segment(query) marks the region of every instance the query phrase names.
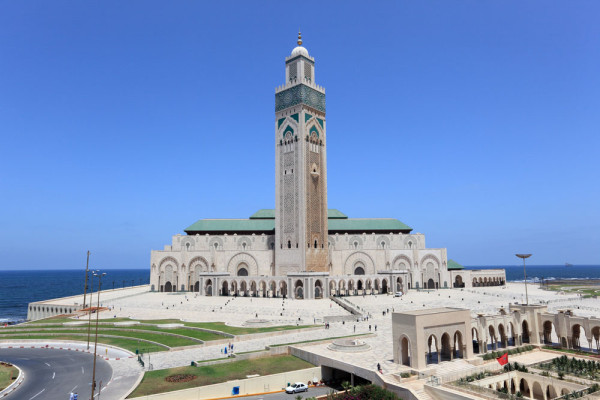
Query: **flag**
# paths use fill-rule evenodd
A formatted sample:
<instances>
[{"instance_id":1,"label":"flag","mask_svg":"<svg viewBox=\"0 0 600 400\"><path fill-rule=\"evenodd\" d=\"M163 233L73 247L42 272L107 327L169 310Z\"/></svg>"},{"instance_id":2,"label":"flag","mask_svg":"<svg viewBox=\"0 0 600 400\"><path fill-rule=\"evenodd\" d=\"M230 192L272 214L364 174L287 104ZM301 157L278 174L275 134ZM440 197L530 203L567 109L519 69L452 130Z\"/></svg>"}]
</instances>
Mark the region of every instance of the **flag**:
<instances>
[{"instance_id":1,"label":"flag","mask_svg":"<svg viewBox=\"0 0 600 400\"><path fill-rule=\"evenodd\" d=\"M501 366L506 365L508 362L508 353L505 353L505 354L497 358L497 360Z\"/></svg>"}]
</instances>

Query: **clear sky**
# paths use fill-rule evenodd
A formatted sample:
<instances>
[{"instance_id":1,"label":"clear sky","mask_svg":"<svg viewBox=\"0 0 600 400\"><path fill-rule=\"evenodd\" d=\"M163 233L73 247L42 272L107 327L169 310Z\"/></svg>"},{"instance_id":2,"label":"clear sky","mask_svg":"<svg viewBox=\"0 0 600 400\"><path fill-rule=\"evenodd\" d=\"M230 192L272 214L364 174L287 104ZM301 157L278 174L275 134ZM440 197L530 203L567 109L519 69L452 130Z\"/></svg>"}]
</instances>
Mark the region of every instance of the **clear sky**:
<instances>
[{"instance_id":1,"label":"clear sky","mask_svg":"<svg viewBox=\"0 0 600 400\"><path fill-rule=\"evenodd\" d=\"M449 257L465 265L517 265L516 252L532 252L531 264L600 264L600 3L596 1L308 1L213 2L187 1L0 1L0 269L83 268L88 248L95 268L149 268L150 249L161 249L178 233L200 218L246 218L259 208L274 208L274 88L284 82L284 59L294 48L298 29L303 31L304 45L316 60L316 82L327 89L328 204L352 217L395 217L427 236L427 247L447 247Z\"/></svg>"}]
</instances>

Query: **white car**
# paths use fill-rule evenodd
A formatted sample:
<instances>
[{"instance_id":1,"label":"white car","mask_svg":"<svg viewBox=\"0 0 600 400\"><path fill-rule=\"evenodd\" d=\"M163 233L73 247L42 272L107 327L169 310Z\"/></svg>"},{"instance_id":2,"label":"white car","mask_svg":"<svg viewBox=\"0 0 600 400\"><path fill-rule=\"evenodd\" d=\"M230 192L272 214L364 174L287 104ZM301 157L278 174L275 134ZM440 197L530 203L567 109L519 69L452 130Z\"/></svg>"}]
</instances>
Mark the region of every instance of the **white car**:
<instances>
[{"instance_id":1,"label":"white car","mask_svg":"<svg viewBox=\"0 0 600 400\"><path fill-rule=\"evenodd\" d=\"M298 382L289 386L285 389L286 393L291 394L301 392L307 392L308 390L308 386L304 383Z\"/></svg>"},{"instance_id":2,"label":"white car","mask_svg":"<svg viewBox=\"0 0 600 400\"><path fill-rule=\"evenodd\" d=\"M399 291L400 292L396 292L394 296L397 297L401 297L403 294L403 292Z\"/></svg>"}]
</instances>

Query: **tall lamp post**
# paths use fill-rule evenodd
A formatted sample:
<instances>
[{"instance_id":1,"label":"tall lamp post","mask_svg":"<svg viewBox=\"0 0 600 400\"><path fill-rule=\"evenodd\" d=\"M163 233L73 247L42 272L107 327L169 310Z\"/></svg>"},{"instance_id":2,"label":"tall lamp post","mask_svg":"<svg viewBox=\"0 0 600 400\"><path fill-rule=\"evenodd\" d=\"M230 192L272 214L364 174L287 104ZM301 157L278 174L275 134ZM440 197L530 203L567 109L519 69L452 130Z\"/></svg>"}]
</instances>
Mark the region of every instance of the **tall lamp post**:
<instances>
[{"instance_id":1,"label":"tall lamp post","mask_svg":"<svg viewBox=\"0 0 600 400\"><path fill-rule=\"evenodd\" d=\"M88 249L87 254L87 258L85 274L84 294L83 307L84 310L86 307L86 297L88 281L89 264L89 260L90 252Z\"/></svg>"},{"instance_id":2,"label":"tall lamp post","mask_svg":"<svg viewBox=\"0 0 600 400\"><path fill-rule=\"evenodd\" d=\"M90 334L91 324L92 301L93 289L93 276L97 276L95 275L97 271L91 270L93 271L90 271L91 275L90 276L90 304L88 308L88 322L87 343L87 350L89 351Z\"/></svg>"},{"instance_id":3,"label":"tall lamp post","mask_svg":"<svg viewBox=\"0 0 600 400\"><path fill-rule=\"evenodd\" d=\"M516 256L522 259L523 259L524 273L525 290L526 294L526 305L528 305L528 301L527 284L527 277L526 272L525 259L530 257L533 254L516 254Z\"/></svg>"},{"instance_id":4,"label":"tall lamp post","mask_svg":"<svg viewBox=\"0 0 600 400\"><path fill-rule=\"evenodd\" d=\"M100 273L92 275L98 277L99 282L98 283L98 287L97 308L96 312L97 316L96 320L95 341L94 353L93 368L92 389L91 398L89 399L94 400L94 395L96 384L95 378L96 360L97 356L98 328L99 311L100 305L100 301L101 281L102 277L106 275L106 273L98 274ZM95 271L98 272L100 271Z\"/></svg>"}]
</instances>

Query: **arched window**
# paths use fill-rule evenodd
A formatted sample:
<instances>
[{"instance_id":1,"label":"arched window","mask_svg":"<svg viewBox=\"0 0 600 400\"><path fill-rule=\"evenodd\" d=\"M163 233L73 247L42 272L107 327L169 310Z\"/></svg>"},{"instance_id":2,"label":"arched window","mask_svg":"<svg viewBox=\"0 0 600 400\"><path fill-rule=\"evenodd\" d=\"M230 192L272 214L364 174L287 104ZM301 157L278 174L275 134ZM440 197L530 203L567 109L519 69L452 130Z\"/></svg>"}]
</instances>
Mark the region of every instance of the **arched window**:
<instances>
[{"instance_id":1,"label":"arched window","mask_svg":"<svg viewBox=\"0 0 600 400\"><path fill-rule=\"evenodd\" d=\"M186 250L188 250L189 252L190 247L190 243L188 243L190 242L186 243Z\"/></svg>"},{"instance_id":2,"label":"arched window","mask_svg":"<svg viewBox=\"0 0 600 400\"><path fill-rule=\"evenodd\" d=\"M218 249L218 244L216 241L214 244L214 248L217 249Z\"/></svg>"},{"instance_id":3,"label":"arched window","mask_svg":"<svg viewBox=\"0 0 600 400\"><path fill-rule=\"evenodd\" d=\"M243 241L242 246L243 250L247 249L246 248L246 243L244 242Z\"/></svg>"},{"instance_id":4,"label":"arched window","mask_svg":"<svg viewBox=\"0 0 600 400\"><path fill-rule=\"evenodd\" d=\"M314 243L314 248L317 248L318 247L317 240L315 240Z\"/></svg>"},{"instance_id":5,"label":"arched window","mask_svg":"<svg viewBox=\"0 0 600 400\"><path fill-rule=\"evenodd\" d=\"M412 248L412 241L409 241L408 243L408 247L411 248Z\"/></svg>"},{"instance_id":6,"label":"arched window","mask_svg":"<svg viewBox=\"0 0 600 400\"><path fill-rule=\"evenodd\" d=\"M291 247L291 241L288 240L288 249L292 248Z\"/></svg>"},{"instance_id":7,"label":"arched window","mask_svg":"<svg viewBox=\"0 0 600 400\"><path fill-rule=\"evenodd\" d=\"M385 249L385 242L383 241L382 240L381 245L382 249Z\"/></svg>"},{"instance_id":8,"label":"arched window","mask_svg":"<svg viewBox=\"0 0 600 400\"><path fill-rule=\"evenodd\" d=\"M357 249L358 249L358 243L356 240L353 244L354 248Z\"/></svg>"}]
</instances>

